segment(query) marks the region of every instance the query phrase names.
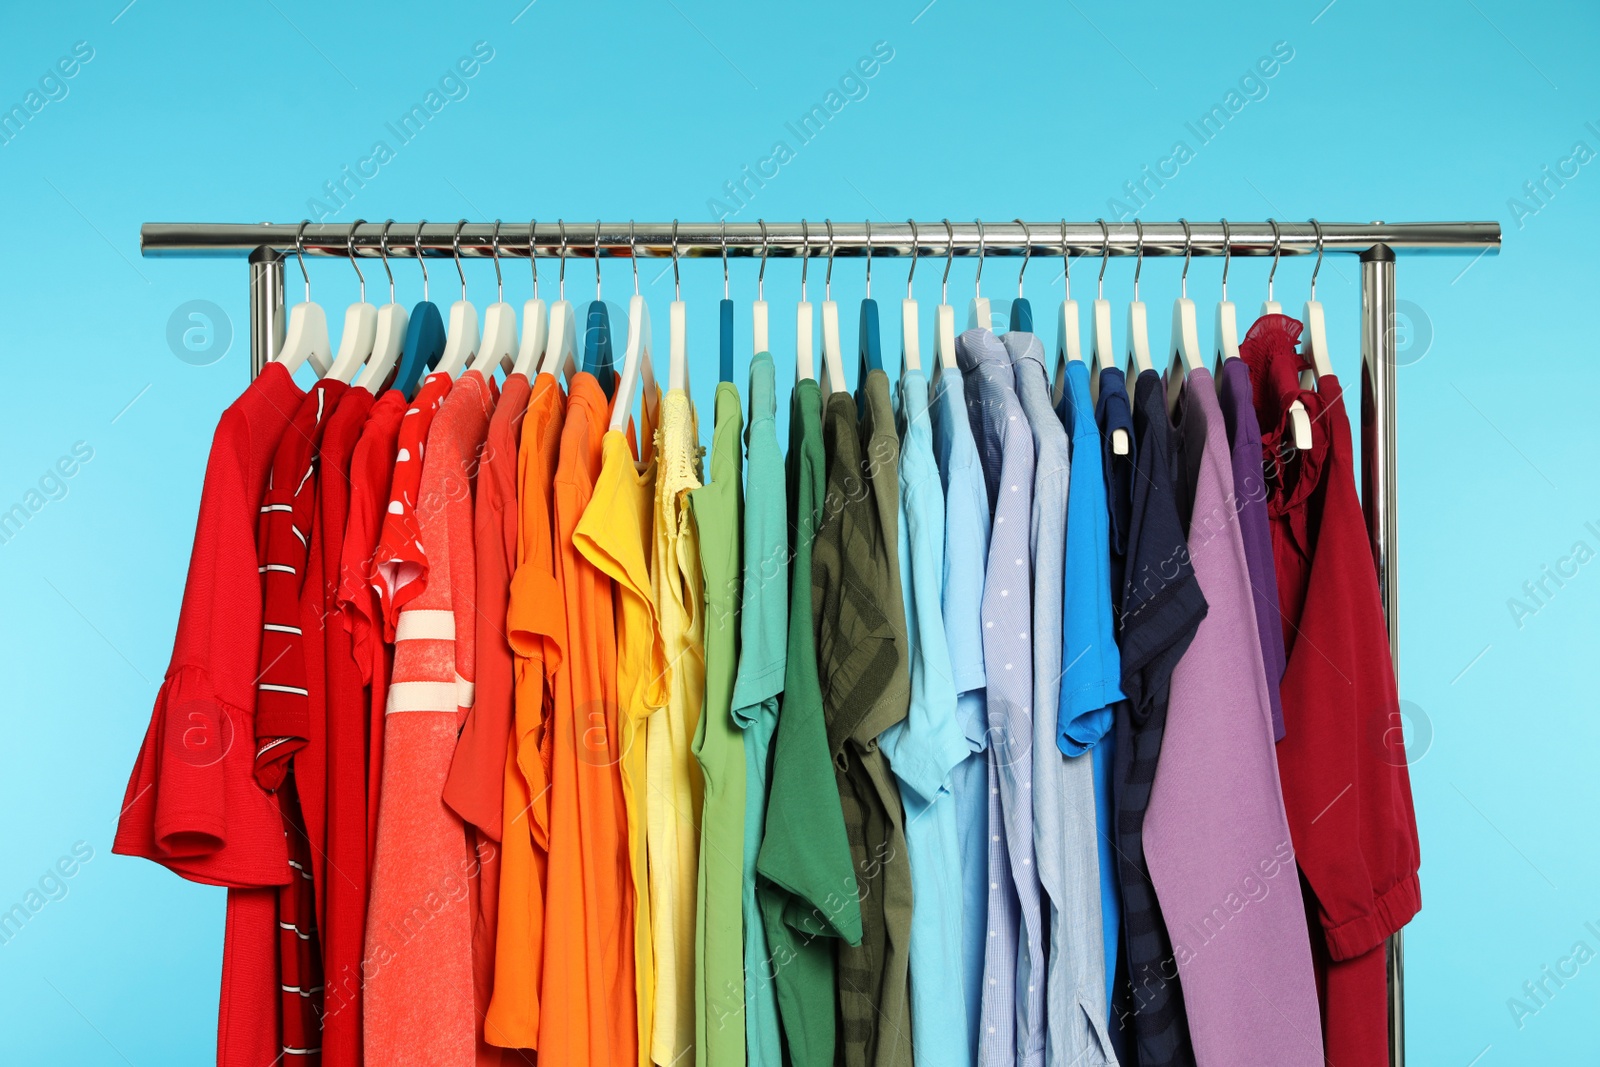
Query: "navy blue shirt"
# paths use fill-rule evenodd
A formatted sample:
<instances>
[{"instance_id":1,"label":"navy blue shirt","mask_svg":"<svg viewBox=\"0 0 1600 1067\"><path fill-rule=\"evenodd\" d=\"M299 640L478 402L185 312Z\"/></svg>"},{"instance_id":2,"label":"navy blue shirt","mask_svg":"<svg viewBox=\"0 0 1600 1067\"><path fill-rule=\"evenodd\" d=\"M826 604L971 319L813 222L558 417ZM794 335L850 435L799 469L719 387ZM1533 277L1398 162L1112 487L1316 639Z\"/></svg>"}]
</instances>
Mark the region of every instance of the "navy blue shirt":
<instances>
[{"instance_id":1,"label":"navy blue shirt","mask_svg":"<svg viewBox=\"0 0 1600 1067\"><path fill-rule=\"evenodd\" d=\"M1130 500L1126 563L1118 616L1124 701L1117 706L1114 778L1119 869L1125 928L1126 966L1131 988L1123 994L1131 1001L1133 1032L1140 1067L1191 1067L1194 1063L1174 953L1149 876L1143 848L1143 826L1160 754L1173 669L1192 640L1208 608L1192 569L1176 491L1178 457L1165 406L1165 388L1158 373L1149 369L1137 378L1132 408L1137 457Z\"/></svg>"}]
</instances>

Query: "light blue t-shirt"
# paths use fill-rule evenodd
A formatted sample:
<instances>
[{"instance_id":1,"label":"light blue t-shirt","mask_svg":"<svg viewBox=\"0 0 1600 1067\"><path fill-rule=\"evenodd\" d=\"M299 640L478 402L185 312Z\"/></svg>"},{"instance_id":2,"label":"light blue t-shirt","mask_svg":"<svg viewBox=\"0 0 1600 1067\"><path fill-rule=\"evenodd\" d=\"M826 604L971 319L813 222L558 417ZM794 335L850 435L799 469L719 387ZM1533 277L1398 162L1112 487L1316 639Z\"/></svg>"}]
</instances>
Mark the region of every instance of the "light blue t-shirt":
<instances>
[{"instance_id":1,"label":"light blue t-shirt","mask_svg":"<svg viewBox=\"0 0 1600 1067\"><path fill-rule=\"evenodd\" d=\"M918 1067L966 1067L970 1062L962 956L963 896L957 803L951 788L950 772L968 756L971 747L957 716L957 698L942 612L945 526L944 492L933 450L926 377L918 370L905 370L900 377L897 413L901 440L899 475L901 517L898 544L908 637L911 696L907 718L884 731L879 742L895 774L905 812L905 830L913 893L909 959L913 1046Z\"/></svg>"},{"instance_id":2,"label":"light blue t-shirt","mask_svg":"<svg viewBox=\"0 0 1600 1067\"><path fill-rule=\"evenodd\" d=\"M966 756L950 773L958 826L963 917L972 917L962 925L962 983L966 1000L966 1062L976 1062L987 924L978 920L988 914L988 799L986 681L981 618L990 525L990 511L979 457L966 410L963 378L959 368L943 368L934 384L930 407L934 449L945 498L945 519L942 588L943 623L957 700L955 713L967 743Z\"/></svg>"},{"instance_id":3,"label":"light blue t-shirt","mask_svg":"<svg viewBox=\"0 0 1600 1067\"><path fill-rule=\"evenodd\" d=\"M1079 489L1069 476L1071 462L1068 437L1052 406L1043 345L1034 334L1012 329L1002 339L1012 361L1017 395L1033 438L1035 453L1030 550L1033 570L1032 619L1035 709L1032 752L1035 865L1047 900L1046 1063L1079 1067L1103 1067L1115 1063L1106 1027L1107 1007L1092 760L1064 755L1057 744L1065 598L1069 595L1064 561L1069 502Z\"/></svg>"},{"instance_id":4,"label":"light blue t-shirt","mask_svg":"<svg viewBox=\"0 0 1600 1067\"><path fill-rule=\"evenodd\" d=\"M789 561L785 469L776 429L773 361L768 352L755 354L750 367L749 420L746 429L746 473L740 651L732 703L732 720L743 729L746 770L743 899L745 974L745 1026L748 1067L783 1067L778 1009L763 918L756 898L756 864L765 824L771 742L777 726L786 669Z\"/></svg>"}]
</instances>

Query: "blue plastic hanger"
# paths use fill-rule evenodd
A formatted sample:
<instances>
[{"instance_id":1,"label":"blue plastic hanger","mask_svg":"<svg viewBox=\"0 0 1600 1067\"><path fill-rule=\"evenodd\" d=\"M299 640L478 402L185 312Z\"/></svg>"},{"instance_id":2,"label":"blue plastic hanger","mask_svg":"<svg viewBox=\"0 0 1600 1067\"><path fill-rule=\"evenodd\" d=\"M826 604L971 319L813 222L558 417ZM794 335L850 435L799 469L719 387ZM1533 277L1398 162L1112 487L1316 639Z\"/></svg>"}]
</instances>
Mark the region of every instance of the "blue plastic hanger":
<instances>
[{"instance_id":1,"label":"blue plastic hanger","mask_svg":"<svg viewBox=\"0 0 1600 1067\"><path fill-rule=\"evenodd\" d=\"M866 243L866 295L861 304L859 327L860 364L864 371L883 370L881 351L879 315L877 303L871 296L871 271L872 253L870 220L865 223Z\"/></svg>"},{"instance_id":2,"label":"blue plastic hanger","mask_svg":"<svg viewBox=\"0 0 1600 1067\"><path fill-rule=\"evenodd\" d=\"M725 220L722 224L722 260L724 276L724 295L719 305L719 382L732 382L734 366L733 315L733 304L729 295L729 278L727 256L726 225Z\"/></svg>"},{"instance_id":3,"label":"blue plastic hanger","mask_svg":"<svg viewBox=\"0 0 1600 1067\"><path fill-rule=\"evenodd\" d=\"M1033 319L1030 302L1023 296L1023 279L1028 261L1031 256L1031 234L1026 224L1020 218L1015 220L1024 230L1024 254L1018 281L1018 296L1012 304L1009 323L1009 331L1033 333Z\"/></svg>"},{"instance_id":4,"label":"blue plastic hanger","mask_svg":"<svg viewBox=\"0 0 1600 1067\"><path fill-rule=\"evenodd\" d=\"M410 315L401 361L394 383L394 388L400 389L408 399L414 396L425 371L437 366L445 348L446 332L442 316L437 306L429 300L428 276L420 240L426 219L418 223L414 239L417 258L423 275L424 287L423 300L415 305Z\"/></svg>"},{"instance_id":5,"label":"blue plastic hanger","mask_svg":"<svg viewBox=\"0 0 1600 1067\"><path fill-rule=\"evenodd\" d=\"M609 400L613 396L617 382L614 358L614 350L608 310L601 297L601 277L599 259L600 223L597 219L594 251L596 278L596 296L588 307L581 368L595 377Z\"/></svg>"}]
</instances>

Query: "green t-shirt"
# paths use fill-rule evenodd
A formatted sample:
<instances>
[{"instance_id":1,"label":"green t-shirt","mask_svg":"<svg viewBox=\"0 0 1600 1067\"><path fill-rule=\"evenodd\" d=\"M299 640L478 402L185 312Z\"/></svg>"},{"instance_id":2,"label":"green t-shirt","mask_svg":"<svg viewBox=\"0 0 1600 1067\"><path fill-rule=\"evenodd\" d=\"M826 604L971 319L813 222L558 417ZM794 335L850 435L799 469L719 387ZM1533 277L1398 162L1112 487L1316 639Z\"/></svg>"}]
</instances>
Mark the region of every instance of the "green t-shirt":
<instances>
[{"instance_id":1,"label":"green t-shirt","mask_svg":"<svg viewBox=\"0 0 1600 1067\"><path fill-rule=\"evenodd\" d=\"M730 714L738 655L741 530L741 405L737 386L723 381L716 389L709 482L687 494L697 529L705 592L705 700L692 749L704 775L704 792L696 905L695 988L696 1028L696 1067L745 1067L743 935L741 922L746 774L743 733Z\"/></svg>"},{"instance_id":2,"label":"green t-shirt","mask_svg":"<svg viewBox=\"0 0 1600 1067\"><path fill-rule=\"evenodd\" d=\"M738 673L733 696L733 718L744 734L746 785L743 906L745 958L745 1024L748 1067L784 1067L776 992L768 969L761 965L768 955L765 921L758 902L756 868L765 826L772 740L777 728L787 658L789 534L784 459L775 421L776 401L773 360L767 352L755 354L750 365L747 426L745 432L746 491L742 535L744 556Z\"/></svg>"},{"instance_id":3,"label":"green t-shirt","mask_svg":"<svg viewBox=\"0 0 1600 1067\"><path fill-rule=\"evenodd\" d=\"M797 382L792 395L788 481L790 514L794 517L785 688L774 748L765 833L757 863L759 898L767 932L769 956L747 965L764 967L776 986L781 1021L792 1067L832 1067L834 1061L836 987L833 937L858 945L862 933L858 889L829 747L818 674L812 615L812 544L822 517L825 483L820 391L814 379Z\"/></svg>"}]
</instances>

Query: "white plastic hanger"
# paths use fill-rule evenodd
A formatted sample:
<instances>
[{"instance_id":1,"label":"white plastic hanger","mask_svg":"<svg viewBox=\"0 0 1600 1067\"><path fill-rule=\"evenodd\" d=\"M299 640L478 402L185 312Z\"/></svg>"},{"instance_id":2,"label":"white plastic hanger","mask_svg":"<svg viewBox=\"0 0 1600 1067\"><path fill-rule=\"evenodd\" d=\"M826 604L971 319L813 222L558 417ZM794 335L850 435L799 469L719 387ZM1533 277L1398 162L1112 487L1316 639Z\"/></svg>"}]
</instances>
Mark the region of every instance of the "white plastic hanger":
<instances>
[{"instance_id":1,"label":"white plastic hanger","mask_svg":"<svg viewBox=\"0 0 1600 1067\"><path fill-rule=\"evenodd\" d=\"M463 219L458 222L453 239L453 252L462 288L461 299L452 303L447 320L446 345L435 371L454 377L460 374L477 352L479 345L478 317L475 308L466 298L466 283L460 257L460 233L467 221Z\"/></svg>"},{"instance_id":2,"label":"white plastic hanger","mask_svg":"<svg viewBox=\"0 0 1600 1067\"><path fill-rule=\"evenodd\" d=\"M614 397L609 429L618 432L625 431L632 413L634 393L642 381L642 404L647 411L654 406L659 391L653 374L651 325L648 306L638 289L637 250L634 244L633 227L630 221L630 251L632 255L634 291L629 304L629 325L626 349Z\"/></svg>"},{"instance_id":3,"label":"white plastic hanger","mask_svg":"<svg viewBox=\"0 0 1600 1067\"><path fill-rule=\"evenodd\" d=\"M1140 298L1140 277L1142 272L1143 242L1142 220L1134 219L1137 233L1136 254L1136 264L1134 278L1134 296L1129 306L1127 337L1127 369L1125 373L1130 391L1139 374L1153 369L1149 346L1147 312L1146 306Z\"/></svg>"},{"instance_id":4,"label":"white plastic hanger","mask_svg":"<svg viewBox=\"0 0 1600 1067\"><path fill-rule=\"evenodd\" d=\"M1289 406L1289 417L1294 447L1298 450L1309 449L1313 443L1311 421L1303 402L1297 399ZM1269 271L1267 300L1262 303L1261 316L1282 314L1281 304L1274 300L1273 284L1281 253L1281 231L1275 219L1268 219L1274 234L1273 253L1273 264Z\"/></svg>"},{"instance_id":5,"label":"white plastic hanger","mask_svg":"<svg viewBox=\"0 0 1600 1067\"><path fill-rule=\"evenodd\" d=\"M340 345L336 356L325 377L350 384L373 351L376 330L377 308L365 300L365 282L356 259L354 244L355 231L365 221L358 219L350 227L347 237L347 256L358 277L360 284L360 299L347 309Z\"/></svg>"},{"instance_id":6,"label":"white plastic hanger","mask_svg":"<svg viewBox=\"0 0 1600 1067\"><path fill-rule=\"evenodd\" d=\"M1190 372L1204 365L1198 338L1197 317L1194 302L1187 297L1187 276L1192 254L1192 230L1186 219L1179 219L1185 233L1184 263L1180 281L1180 297L1174 301L1166 385L1168 410L1176 413L1184 383Z\"/></svg>"},{"instance_id":7,"label":"white plastic hanger","mask_svg":"<svg viewBox=\"0 0 1600 1067\"><path fill-rule=\"evenodd\" d=\"M491 238L491 250L497 282L497 301L485 309L482 334L477 352L468 365L468 369L478 371L487 379L492 377L498 365L508 373L513 368L518 347L515 309L503 300L503 281L500 264L499 243L500 220L496 218Z\"/></svg>"},{"instance_id":8,"label":"white plastic hanger","mask_svg":"<svg viewBox=\"0 0 1600 1067\"><path fill-rule=\"evenodd\" d=\"M953 306L948 303L948 277L953 257L953 228L947 218L943 220L947 233L947 258L941 282L941 293L940 302L936 309L934 340L935 355L933 380L937 384L944 369L956 370L959 366L956 353Z\"/></svg>"},{"instance_id":9,"label":"white plastic hanger","mask_svg":"<svg viewBox=\"0 0 1600 1067\"><path fill-rule=\"evenodd\" d=\"M548 334L545 303L538 295L537 253L535 237L536 221L529 221L528 252L533 278L533 296L524 303L520 343L510 373L523 375L531 380L538 374L538 362L544 353Z\"/></svg>"},{"instance_id":10,"label":"white plastic hanger","mask_svg":"<svg viewBox=\"0 0 1600 1067\"><path fill-rule=\"evenodd\" d=\"M564 288L565 260L567 252L567 239L563 220L557 220L561 235L559 248L558 299L551 307L548 334L544 356L538 373L548 373L570 382L577 373L575 316L572 304L565 299Z\"/></svg>"},{"instance_id":11,"label":"white plastic hanger","mask_svg":"<svg viewBox=\"0 0 1600 1067\"><path fill-rule=\"evenodd\" d=\"M911 262L908 274L906 296L902 302L902 373L909 371L921 371L922 367L918 321L918 305L913 296L913 281L917 262L919 247L918 231L915 221L908 219L912 234Z\"/></svg>"},{"instance_id":12,"label":"white plastic hanger","mask_svg":"<svg viewBox=\"0 0 1600 1067\"><path fill-rule=\"evenodd\" d=\"M1227 297L1227 282L1231 258L1231 233L1227 219L1221 219L1224 238L1221 298L1217 304L1214 327L1215 345L1215 356L1214 373L1220 386L1222 365L1228 360L1239 358L1239 343L1236 306Z\"/></svg>"},{"instance_id":13,"label":"white plastic hanger","mask_svg":"<svg viewBox=\"0 0 1600 1067\"><path fill-rule=\"evenodd\" d=\"M305 283L305 301L291 308L283 343L274 361L282 363L291 374L309 360L315 372L320 376L325 374L332 366L331 351L325 313L320 305L311 301L309 279L303 260L304 243L302 238L309 220L303 220L296 235L296 254Z\"/></svg>"},{"instance_id":14,"label":"white plastic hanger","mask_svg":"<svg viewBox=\"0 0 1600 1067\"><path fill-rule=\"evenodd\" d=\"M801 298L797 306L796 345L796 382L816 378L815 365L815 339L814 335L815 319L814 307L807 299L807 279L809 259L809 233L807 220L801 219L803 245L802 257Z\"/></svg>"},{"instance_id":15,"label":"white plastic hanger","mask_svg":"<svg viewBox=\"0 0 1600 1067\"><path fill-rule=\"evenodd\" d=\"M1309 223L1315 228L1317 237L1317 258L1310 281L1310 296L1303 308L1302 318L1306 327L1305 339L1302 346L1302 355L1309 358L1312 366L1301 373L1301 388L1315 388L1318 380L1333 373L1327 341L1325 317L1322 304L1316 299L1316 282L1323 256L1323 236L1320 224L1313 218Z\"/></svg>"},{"instance_id":16,"label":"white plastic hanger","mask_svg":"<svg viewBox=\"0 0 1600 1067\"><path fill-rule=\"evenodd\" d=\"M389 302L377 309L376 326L372 351L362 371L355 382L355 386L376 394L389 379L402 353L408 325L408 316L404 307L395 302L394 282L387 255L387 237L394 220L389 218L384 225L379 238L380 255L389 283Z\"/></svg>"},{"instance_id":17,"label":"white plastic hanger","mask_svg":"<svg viewBox=\"0 0 1600 1067\"><path fill-rule=\"evenodd\" d=\"M831 220L825 220L829 234L828 265L825 277L825 299L821 307L822 331L822 357L825 376L821 381L824 398L832 392L842 392L846 390L839 336L837 304L831 299L831 275L834 257L834 237Z\"/></svg>"},{"instance_id":18,"label":"white plastic hanger","mask_svg":"<svg viewBox=\"0 0 1600 1067\"><path fill-rule=\"evenodd\" d=\"M1066 381L1066 366L1068 362L1083 362L1078 304L1070 296L1070 250L1067 243L1066 222L1061 220L1062 254L1064 269L1064 297L1058 311L1057 359L1054 373L1053 400L1059 402L1065 391Z\"/></svg>"},{"instance_id":19,"label":"white plastic hanger","mask_svg":"<svg viewBox=\"0 0 1600 1067\"><path fill-rule=\"evenodd\" d=\"M669 308L669 390L681 390L687 393L689 389L689 370L686 346L686 308L681 299L681 286L679 272L679 257L677 240L678 224L676 218L673 225L672 246L672 261L674 277L674 299Z\"/></svg>"},{"instance_id":20,"label":"white plastic hanger","mask_svg":"<svg viewBox=\"0 0 1600 1067\"><path fill-rule=\"evenodd\" d=\"M758 220L762 235L762 254L760 267L758 273L758 298L752 305L752 334L753 346L752 355L769 352L769 330L768 305L764 298L764 276L769 250L767 228L764 220Z\"/></svg>"}]
</instances>

